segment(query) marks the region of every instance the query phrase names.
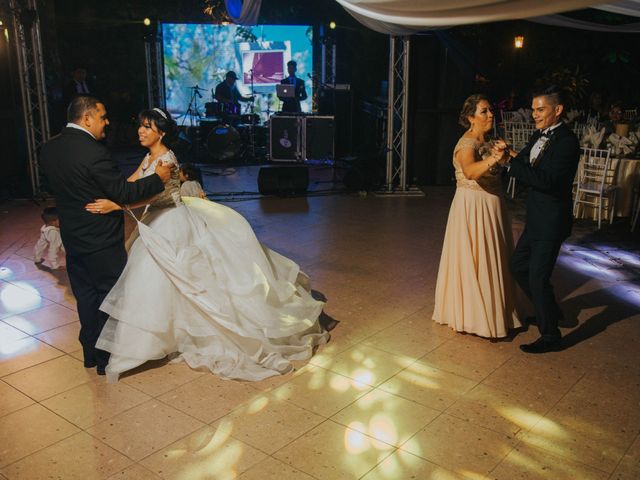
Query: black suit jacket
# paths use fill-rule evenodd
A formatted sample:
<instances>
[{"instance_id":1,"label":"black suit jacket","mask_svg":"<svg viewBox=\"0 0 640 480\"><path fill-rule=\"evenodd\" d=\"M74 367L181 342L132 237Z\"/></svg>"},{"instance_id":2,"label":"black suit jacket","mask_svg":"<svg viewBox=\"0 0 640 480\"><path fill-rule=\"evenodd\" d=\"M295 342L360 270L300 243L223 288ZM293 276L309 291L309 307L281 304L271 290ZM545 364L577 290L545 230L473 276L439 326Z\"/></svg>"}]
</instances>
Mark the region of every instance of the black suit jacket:
<instances>
[{"instance_id":1,"label":"black suit jacket","mask_svg":"<svg viewBox=\"0 0 640 480\"><path fill-rule=\"evenodd\" d=\"M83 209L85 205L99 198L107 198L119 204L134 203L153 196L163 191L164 186L158 174L133 182L128 182L111 157L107 148L84 131L66 126L59 135L53 138L42 147L41 156L41 165L44 173L55 196L60 222L61 237L68 255L81 255L93 253L116 244L124 242L124 219L122 210L103 215L90 213Z\"/></svg>"},{"instance_id":2,"label":"black suit jacket","mask_svg":"<svg viewBox=\"0 0 640 480\"><path fill-rule=\"evenodd\" d=\"M304 81L299 78L295 77L295 98L280 98L283 102L282 108L281 112L287 112L296 113L301 111L300 101L306 99L307 95ZM281 84L286 85L291 85L291 82L289 76L281 81Z\"/></svg>"},{"instance_id":3,"label":"black suit jacket","mask_svg":"<svg viewBox=\"0 0 640 480\"><path fill-rule=\"evenodd\" d=\"M580 156L580 149L579 142L575 134L563 123L554 130L550 138L549 143L534 166L530 164L529 158L531 149L541 135L540 131L536 132L522 151L512 161L508 174L529 187L527 202L527 211L526 228L532 240L565 240L570 234L573 221L572 206L572 188Z\"/></svg>"}]
</instances>

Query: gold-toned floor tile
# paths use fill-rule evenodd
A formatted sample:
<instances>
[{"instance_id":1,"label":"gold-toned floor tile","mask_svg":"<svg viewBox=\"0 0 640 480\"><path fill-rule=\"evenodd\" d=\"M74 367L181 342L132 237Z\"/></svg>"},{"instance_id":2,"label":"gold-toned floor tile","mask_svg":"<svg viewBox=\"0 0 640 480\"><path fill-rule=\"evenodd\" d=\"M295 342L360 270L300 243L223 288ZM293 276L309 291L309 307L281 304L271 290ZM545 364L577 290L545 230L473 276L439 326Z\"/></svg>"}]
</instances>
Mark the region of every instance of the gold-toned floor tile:
<instances>
[{"instance_id":1,"label":"gold-toned floor tile","mask_svg":"<svg viewBox=\"0 0 640 480\"><path fill-rule=\"evenodd\" d=\"M38 480L46 478L58 478L68 480L100 480L112 474L121 470L131 463L131 460L84 432L80 432L6 467L4 471L9 478L19 480Z\"/></svg>"},{"instance_id":2,"label":"gold-toned floor tile","mask_svg":"<svg viewBox=\"0 0 640 480\"><path fill-rule=\"evenodd\" d=\"M460 335L456 338L444 344L419 359L437 368L474 380L481 381L514 355L513 349L506 344L493 344L484 339L467 339Z\"/></svg>"},{"instance_id":3,"label":"gold-toned floor tile","mask_svg":"<svg viewBox=\"0 0 640 480\"><path fill-rule=\"evenodd\" d=\"M0 444L0 467L3 467L57 442L78 432L77 428L38 404L34 404L0 418L0 436L3 440Z\"/></svg>"},{"instance_id":4,"label":"gold-toned floor tile","mask_svg":"<svg viewBox=\"0 0 640 480\"><path fill-rule=\"evenodd\" d=\"M35 403L33 400L1 380L0 381L0 417Z\"/></svg>"},{"instance_id":5,"label":"gold-toned floor tile","mask_svg":"<svg viewBox=\"0 0 640 480\"><path fill-rule=\"evenodd\" d=\"M640 437L637 438L633 446L622 459L611 477L611 480L637 480L640 476Z\"/></svg>"},{"instance_id":6,"label":"gold-toned floor tile","mask_svg":"<svg viewBox=\"0 0 640 480\"><path fill-rule=\"evenodd\" d=\"M0 349L2 349L4 345L8 345L19 339L26 338L28 334L12 326L0 321Z\"/></svg>"},{"instance_id":7,"label":"gold-toned floor tile","mask_svg":"<svg viewBox=\"0 0 640 480\"><path fill-rule=\"evenodd\" d=\"M146 468L138 464L135 464L107 478L107 480L161 480L161 478Z\"/></svg>"},{"instance_id":8,"label":"gold-toned floor tile","mask_svg":"<svg viewBox=\"0 0 640 480\"><path fill-rule=\"evenodd\" d=\"M462 396L451 406L445 412L452 416L509 436L514 436L521 430L530 430L543 416L549 407L537 399L521 398L516 395L486 386L482 384Z\"/></svg>"},{"instance_id":9,"label":"gold-toned floor tile","mask_svg":"<svg viewBox=\"0 0 640 480\"><path fill-rule=\"evenodd\" d=\"M430 329L425 328L423 319L418 317L404 321L387 328L363 341L364 345L369 345L393 354L400 354L417 359L438 347L447 341L445 338L433 334Z\"/></svg>"},{"instance_id":10,"label":"gold-toned floor tile","mask_svg":"<svg viewBox=\"0 0 640 480\"><path fill-rule=\"evenodd\" d=\"M400 448L450 470L468 472L480 475L486 475L511 451L517 442L512 438L450 416L445 413L433 421Z\"/></svg>"},{"instance_id":11,"label":"gold-toned floor tile","mask_svg":"<svg viewBox=\"0 0 640 480\"><path fill-rule=\"evenodd\" d=\"M6 318L2 321L32 335L40 333L68 324L78 321L78 313L61 305L53 304L35 310Z\"/></svg>"},{"instance_id":12,"label":"gold-toned floor tile","mask_svg":"<svg viewBox=\"0 0 640 480\"><path fill-rule=\"evenodd\" d=\"M398 450L384 460L362 478L362 480L394 480L399 479L434 480L481 480L485 478L481 476L466 477L462 474L456 474L430 462L412 454L402 450Z\"/></svg>"},{"instance_id":13,"label":"gold-toned floor tile","mask_svg":"<svg viewBox=\"0 0 640 480\"><path fill-rule=\"evenodd\" d=\"M212 425L229 425L232 435L243 442L269 454L273 453L300 436L325 421L325 417L320 416L286 401L278 399L274 394L266 394L257 396L247 403Z\"/></svg>"},{"instance_id":14,"label":"gold-toned floor tile","mask_svg":"<svg viewBox=\"0 0 640 480\"><path fill-rule=\"evenodd\" d=\"M135 370L128 373L119 380L153 397L161 395L178 387L196 379L203 375L211 375L211 372L197 371L192 369L185 363L168 363L165 361L148 362Z\"/></svg>"},{"instance_id":15,"label":"gold-toned floor tile","mask_svg":"<svg viewBox=\"0 0 640 480\"><path fill-rule=\"evenodd\" d=\"M100 379L96 381L89 382L54 396L43 401L42 405L56 413L70 422L84 429L113 417L124 411L149 400L149 396L121 382L114 384L109 384Z\"/></svg>"},{"instance_id":16,"label":"gold-toned floor tile","mask_svg":"<svg viewBox=\"0 0 640 480\"><path fill-rule=\"evenodd\" d=\"M74 322L69 324L53 329L37 335L35 337L60 350L69 353L79 350L80 345L78 338L80 330L80 322Z\"/></svg>"},{"instance_id":17,"label":"gold-toned floor tile","mask_svg":"<svg viewBox=\"0 0 640 480\"><path fill-rule=\"evenodd\" d=\"M56 349L32 337L28 337L5 344L0 350L0 378L18 371L64 355L62 351Z\"/></svg>"},{"instance_id":18,"label":"gold-toned floor tile","mask_svg":"<svg viewBox=\"0 0 640 480\"><path fill-rule=\"evenodd\" d=\"M565 458L556 456L546 451L525 445L519 445L492 471L490 476L492 480L512 480L516 479L531 480L605 480L609 478L609 474L579 463L569 461Z\"/></svg>"},{"instance_id":19,"label":"gold-toned floor tile","mask_svg":"<svg viewBox=\"0 0 640 480\"><path fill-rule=\"evenodd\" d=\"M508 361L483 380L482 384L507 392L511 393L524 400L537 400L550 408L558 402L585 373L585 369L573 366L567 366L561 363L548 361L548 358L528 358L519 358Z\"/></svg>"},{"instance_id":20,"label":"gold-toned floor tile","mask_svg":"<svg viewBox=\"0 0 640 480\"><path fill-rule=\"evenodd\" d=\"M203 426L201 422L178 411L156 400L151 400L96 425L87 430L87 432L129 457L137 461L163 448Z\"/></svg>"},{"instance_id":21,"label":"gold-toned floor tile","mask_svg":"<svg viewBox=\"0 0 640 480\"><path fill-rule=\"evenodd\" d=\"M272 457L268 457L255 465L247 471L240 475L239 480L314 480L314 478L299 470Z\"/></svg>"},{"instance_id":22,"label":"gold-toned floor tile","mask_svg":"<svg viewBox=\"0 0 640 480\"><path fill-rule=\"evenodd\" d=\"M0 319L2 319L27 313L52 304L50 300L42 297L37 289L25 282L7 283L9 282L0 282Z\"/></svg>"},{"instance_id":23,"label":"gold-toned floor tile","mask_svg":"<svg viewBox=\"0 0 640 480\"><path fill-rule=\"evenodd\" d=\"M393 355L374 348L363 345L357 345L329 359L324 359L318 363L314 363L315 356L311 361L312 364L328 369L334 372L348 377L365 384L376 386L384 382L397 373L412 363L415 359L398 355Z\"/></svg>"},{"instance_id":24,"label":"gold-toned floor tile","mask_svg":"<svg viewBox=\"0 0 640 480\"><path fill-rule=\"evenodd\" d=\"M198 430L141 461L143 465L166 480L177 480L181 479L198 480L212 479L221 480L229 480L237 478L240 474L267 457L265 454L236 439L231 436L231 427L221 424L218 428L207 426Z\"/></svg>"},{"instance_id":25,"label":"gold-toned floor tile","mask_svg":"<svg viewBox=\"0 0 640 480\"><path fill-rule=\"evenodd\" d=\"M476 386L478 382L434 367L419 359L378 387L380 389L408 399L432 408L443 411L452 404L460 397Z\"/></svg>"},{"instance_id":26,"label":"gold-toned floor tile","mask_svg":"<svg viewBox=\"0 0 640 480\"><path fill-rule=\"evenodd\" d=\"M395 448L357 431L328 420L275 453L274 457L320 480L358 479L395 451Z\"/></svg>"},{"instance_id":27,"label":"gold-toned floor tile","mask_svg":"<svg viewBox=\"0 0 640 480\"><path fill-rule=\"evenodd\" d=\"M77 311L77 304L70 287L65 285L45 285L38 289L42 297L67 308L72 310Z\"/></svg>"},{"instance_id":28,"label":"gold-toned floor tile","mask_svg":"<svg viewBox=\"0 0 640 480\"><path fill-rule=\"evenodd\" d=\"M222 417L252 398L257 397L261 394L246 382L224 380L212 374L205 374L195 380L174 389L158 397L159 400L205 423L210 423L217 419Z\"/></svg>"},{"instance_id":29,"label":"gold-toned floor tile","mask_svg":"<svg viewBox=\"0 0 640 480\"><path fill-rule=\"evenodd\" d=\"M328 418L370 391L373 387L356 381L350 378L319 367L313 367L302 375L296 377L272 392L275 397L282 400L287 400L296 405L310 411Z\"/></svg>"},{"instance_id":30,"label":"gold-toned floor tile","mask_svg":"<svg viewBox=\"0 0 640 480\"><path fill-rule=\"evenodd\" d=\"M334 415L331 419L336 422L358 431L383 442L397 447L404 443L438 416L441 412L394 395L382 390L376 389L360 398L352 404Z\"/></svg>"},{"instance_id":31,"label":"gold-toned floor tile","mask_svg":"<svg viewBox=\"0 0 640 480\"><path fill-rule=\"evenodd\" d=\"M594 440L594 436L586 436L567 427L563 424L545 417L530 431L518 433L518 437L524 445L533 446L574 461L611 473L615 468L624 455L625 448L602 440Z\"/></svg>"},{"instance_id":32,"label":"gold-toned floor tile","mask_svg":"<svg viewBox=\"0 0 640 480\"><path fill-rule=\"evenodd\" d=\"M17 389L38 401L48 398L88 382L98 380L94 369L85 369L80 361L67 355L65 355L3 377L3 380Z\"/></svg>"}]
</instances>

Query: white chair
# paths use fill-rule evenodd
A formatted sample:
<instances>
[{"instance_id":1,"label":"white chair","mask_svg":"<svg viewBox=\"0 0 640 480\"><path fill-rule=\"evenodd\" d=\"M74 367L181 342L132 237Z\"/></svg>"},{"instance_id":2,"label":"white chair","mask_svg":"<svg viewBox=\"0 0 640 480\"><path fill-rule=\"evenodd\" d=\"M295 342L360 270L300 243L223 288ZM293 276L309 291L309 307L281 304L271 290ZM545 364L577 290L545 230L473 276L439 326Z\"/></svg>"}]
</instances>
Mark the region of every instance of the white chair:
<instances>
[{"instance_id":1,"label":"white chair","mask_svg":"<svg viewBox=\"0 0 640 480\"><path fill-rule=\"evenodd\" d=\"M627 121L631 121L636 119L638 115L637 109L628 109L624 111L622 115L623 120Z\"/></svg>"},{"instance_id":2,"label":"white chair","mask_svg":"<svg viewBox=\"0 0 640 480\"><path fill-rule=\"evenodd\" d=\"M580 162L573 209L574 217L579 216L581 205L586 205L597 209L598 230L601 228L602 211L606 200L606 214L611 225L613 220L617 186L615 185L616 169L612 165L610 150L587 148L582 148L582 157Z\"/></svg>"},{"instance_id":3,"label":"white chair","mask_svg":"<svg viewBox=\"0 0 640 480\"><path fill-rule=\"evenodd\" d=\"M520 115L518 112L514 111L501 111L501 121L503 124L507 122L511 122L520 120Z\"/></svg>"},{"instance_id":4,"label":"white chair","mask_svg":"<svg viewBox=\"0 0 640 480\"><path fill-rule=\"evenodd\" d=\"M505 141L510 144L514 151L518 152L524 148L535 131L536 130L534 126L530 124L518 122L512 122L505 126ZM516 178L510 176L507 188L507 194L511 194L511 198L515 197Z\"/></svg>"}]
</instances>

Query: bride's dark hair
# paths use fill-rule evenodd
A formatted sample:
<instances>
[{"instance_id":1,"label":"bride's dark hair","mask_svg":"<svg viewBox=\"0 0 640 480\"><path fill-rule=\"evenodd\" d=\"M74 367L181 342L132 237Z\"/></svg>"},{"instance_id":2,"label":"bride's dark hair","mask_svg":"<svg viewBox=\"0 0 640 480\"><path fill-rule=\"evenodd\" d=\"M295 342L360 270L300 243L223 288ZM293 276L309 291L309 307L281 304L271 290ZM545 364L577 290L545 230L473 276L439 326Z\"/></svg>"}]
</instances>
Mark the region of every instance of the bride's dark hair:
<instances>
[{"instance_id":1,"label":"bride's dark hair","mask_svg":"<svg viewBox=\"0 0 640 480\"><path fill-rule=\"evenodd\" d=\"M138 116L138 122L141 124L146 121L153 122L158 130L159 131L165 134L161 139L161 143L171 150L177 138L178 133L177 124L173 119L167 110L156 107L156 108L141 111Z\"/></svg>"},{"instance_id":2,"label":"bride's dark hair","mask_svg":"<svg viewBox=\"0 0 640 480\"><path fill-rule=\"evenodd\" d=\"M476 109L479 102L484 100L490 103L488 97L483 94L473 94L466 99L463 104L462 109L459 116L459 124L465 128L465 131L469 129L471 125L467 117L475 115Z\"/></svg>"}]
</instances>

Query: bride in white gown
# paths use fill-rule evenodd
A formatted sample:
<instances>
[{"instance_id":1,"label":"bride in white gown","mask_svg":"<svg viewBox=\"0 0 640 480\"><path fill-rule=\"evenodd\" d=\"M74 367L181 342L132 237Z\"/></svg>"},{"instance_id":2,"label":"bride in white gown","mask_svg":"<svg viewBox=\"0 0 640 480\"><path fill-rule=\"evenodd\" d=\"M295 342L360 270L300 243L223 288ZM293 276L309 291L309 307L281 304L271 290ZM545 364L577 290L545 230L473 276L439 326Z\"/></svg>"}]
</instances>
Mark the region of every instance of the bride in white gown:
<instances>
[{"instance_id":1,"label":"bride in white gown","mask_svg":"<svg viewBox=\"0 0 640 480\"><path fill-rule=\"evenodd\" d=\"M169 357L184 361L194 368L205 367L221 377L254 381L290 372L293 368L290 361L309 359L315 346L326 343L329 337L318 322L324 303L313 299L306 287L308 279L294 262L262 245L245 219L232 209L204 199L180 196L176 169L174 178L168 182L163 193L150 200L136 230L128 241L129 255L125 270L100 307L110 315L96 346L112 353L106 370L108 381L116 381L120 374L153 359ZM130 180L152 174L158 162L177 164L176 158L164 143L176 126L167 111L156 108L140 113L139 142L150 150ZM85 206L88 211L99 214L136 206L119 206L108 200L101 199Z\"/></svg>"}]
</instances>

